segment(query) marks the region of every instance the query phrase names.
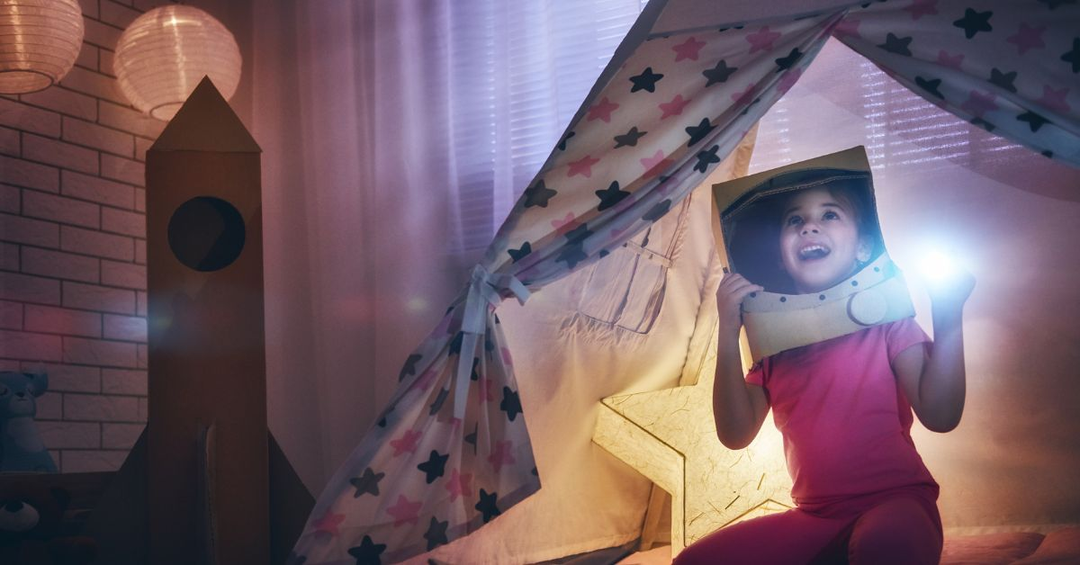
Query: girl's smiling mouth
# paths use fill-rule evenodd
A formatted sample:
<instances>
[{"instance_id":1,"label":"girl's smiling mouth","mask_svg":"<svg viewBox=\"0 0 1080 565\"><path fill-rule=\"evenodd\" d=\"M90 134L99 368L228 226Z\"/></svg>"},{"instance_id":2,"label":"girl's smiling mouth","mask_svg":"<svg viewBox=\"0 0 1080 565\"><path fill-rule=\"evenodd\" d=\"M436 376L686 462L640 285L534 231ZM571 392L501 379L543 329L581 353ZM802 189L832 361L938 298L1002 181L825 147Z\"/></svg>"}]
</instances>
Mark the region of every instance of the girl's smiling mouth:
<instances>
[{"instance_id":1,"label":"girl's smiling mouth","mask_svg":"<svg viewBox=\"0 0 1080 565\"><path fill-rule=\"evenodd\" d=\"M804 261L825 258L831 251L827 246L815 243L801 247L798 252L799 258Z\"/></svg>"}]
</instances>

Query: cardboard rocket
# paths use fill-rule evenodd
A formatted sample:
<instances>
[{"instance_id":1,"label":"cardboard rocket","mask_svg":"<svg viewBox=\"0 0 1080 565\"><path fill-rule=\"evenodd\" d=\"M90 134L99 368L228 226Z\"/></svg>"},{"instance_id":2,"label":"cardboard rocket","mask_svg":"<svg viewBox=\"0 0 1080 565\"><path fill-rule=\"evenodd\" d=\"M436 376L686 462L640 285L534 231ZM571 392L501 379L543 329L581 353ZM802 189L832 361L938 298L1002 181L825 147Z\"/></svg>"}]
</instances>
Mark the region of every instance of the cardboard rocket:
<instances>
[{"instance_id":1,"label":"cardboard rocket","mask_svg":"<svg viewBox=\"0 0 1080 565\"><path fill-rule=\"evenodd\" d=\"M756 361L782 351L815 343L914 315L914 310L901 272L889 258L884 246L876 209L871 171L864 148L858 147L713 185L713 195L716 208L713 225L718 249L724 250L730 271L740 273L751 282L763 286L766 291L749 294L742 302L743 320L752 359ZM854 274L830 288L810 294L798 294L780 264L779 237L783 202L795 191L845 182L851 188L856 211L863 219L863 229L874 243L869 262Z\"/></svg>"}]
</instances>

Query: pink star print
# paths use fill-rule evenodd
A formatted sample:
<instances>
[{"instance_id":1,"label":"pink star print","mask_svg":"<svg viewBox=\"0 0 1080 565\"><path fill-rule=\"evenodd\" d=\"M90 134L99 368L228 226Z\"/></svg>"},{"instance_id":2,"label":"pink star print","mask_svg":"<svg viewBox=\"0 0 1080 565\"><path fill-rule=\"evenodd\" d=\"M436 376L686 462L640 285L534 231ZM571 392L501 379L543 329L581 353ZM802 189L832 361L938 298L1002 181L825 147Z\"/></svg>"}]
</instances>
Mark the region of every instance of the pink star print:
<instances>
[{"instance_id":1,"label":"pink star print","mask_svg":"<svg viewBox=\"0 0 1080 565\"><path fill-rule=\"evenodd\" d=\"M396 457L406 452L415 453L418 445L418 442L422 435L419 431L407 430L402 437L390 441L390 445L394 448L393 456Z\"/></svg>"},{"instance_id":2,"label":"pink star print","mask_svg":"<svg viewBox=\"0 0 1080 565\"><path fill-rule=\"evenodd\" d=\"M550 221L552 227L559 231L564 228L573 224L575 218L572 212L568 212L563 218Z\"/></svg>"},{"instance_id":3,"label":"pink star print","mask_svg":"<svg viewBox=\"0 0 1080 565\"><path fill-rule=\"evenodd\" d=\"M496 442L496 446L488 458L488 462L492 464L496 473L500 472L501 468L504 464L512 464L516 462L511 451L512 447L512 442L508 440Z\"/></svg>"},{"instance_id":4,"label":"pink star print","mask_svg":"<svg viewBox=\"0 0 1080 565\"><path fill-rule=\"evenodd\" d=\"M643 174L643 178L648 179L657 176L665 170L672 164L671 160L665 159L663 152L658 150L653 156L644 158L639 160L646 172Z\"/></svg>"},{"instance_id":5,"label":"pink star print","mask_svg":"<svg viewBox=\"0 0 1080 565\"><path fill-rule=\"evenodd\" d=\"M861 20L851 17L847 17L836 24L832 33L837 39L841 39L844 36L848 36L857 38L861 38L861 34L858 30Z\"/></svg>"},{"instance_id":6,"label":"pink star print","mask_svg":"<svg viewBox=\"0 0 1080 565\"><path fill-rule=\"evenodd\" d=\"M752 45L749 54L764 50L772 50L774 41L783 35L778 32L774 32L770 31L767 25L758 31L752 34L748 34L744 39Z\"/></svg>"},{"instance_id":7,"label":"pink star print","mask_svg":"<svg viewBox=\"0 0 1080 565\"><path fill-rule=\"evenodd\" d=\"M961 70L961 65L964 58L964 54L951 55L944 50L940 50L937 61L938 64L945 67L949 67L957 70Z\"/></svg>"},{"instance_id":8,"label":"pink star print","mask_svg":"<svg viewBox=\"0 0 1080 565\"><path fill-rule=\"evenodd\" d=\"M591 178L591 167L599 161L599 159L594 159L587 155L578 161L570 162L567 177L572 177L579 174L587 178Z\"/></svg>"},{"instance_id":9,"label":"pink star print","mask_svg":"<svg viewBox=\"0 0 1080 565\"><path fill-rule=\"evenodd\" d=\"M662 112L661 120L662 120L674 115L680 115L685 107L691 100L684 100L681 94L675 96L671 101L659 104L659 107Z\"/></svg>"},{"instance_id":10,"label":"pink star print","mask_svg":"<svg viewBox=\"0 0 1080 565\"><path fill-rule=\"evenodd\" d=\"M600 119L606 123L610 123L611 115L615 110L619 108L619 104L613 103L608 100L605 96L599 103L589 108L587 116L587 121L592 121L596 119Z\"/></svg>"},{"instance_id":11,"label":"pink star print","mask_svg":"<svg viewBox=\"0 0 1080 565\"><path fill-rule=\"evenodd\" d=\"M472 474L460 474L457 469L453 469L449 478L446 483L445 488L450 494L451 498L451 502L455 501L457 497L462 496L471 497L473 494L470 483L472 478Z\"/></svg>"},{"instance_id":12,"label":"pink star print","mask_svg":"<svg viewBox=\"0 0 1080 565\"><path fill-rule=\"evenodd\" d=\"M1042 37L1047 28L1046 26L1038 27L1029 27L1026 23L1021 23L1017 32L1005 40L1017 46L1019 55L1023 55L1029 50L1035 48L1041 48L1045 47Z\"/></svg>"},{"instance_id":13,"label":"pink star print","mask_svg":"<svg viewBox=\"0 0 1080 565\"><path fill-rule=\"evenodd\" d=\"M316 532L324 532L334 536L340 535L339 534L338 526L345 520L346 516L343 514L334 514L328 510L327 514L314 523L314 528Z\"/></svg>"},{"instance_id":14,"label":"pink star print","mask_svg":"<svg viewBox=\"0 0 1080 565\"><path fill-rule=\"evenodd\" d=\"M512 359L511 355L510 350L506 348L502 348L501 353L502 351L503 360L504 364L508 366L512 366Z\"/></svg>"},{"instance_id":15,"label":"pink star print","mask_svg":"<svg viewBox=\"0 0 1080 565\"><path fill-rule=\"evenodd\" d=\"M996 96L991 93L982 93L972 90L969 94L969 98L960 107L964 110L977 117L981 118L984 113L998 109L998 107L994 102Z\"/></svg>"},{"instance_id":16,"label":"pink star print","mask_svg":"<svg viewBox=\"0 0 1080 565\"><path fill-rule=\"evenodd\" d=\"M494 385L494 381L485 377L480 380L476 389L477 395L481 402L490 402L496 399L496 395L492 387Z\"/></svg>"},{"instance_id":17,"label":"pink star print","mask_svg":"<svg viewBox=\"0 0 1080 565\"><path fill-rule=\"evenodd\" d=\"M694 37L690 37L684 42L678 45L673 46L672 49L677 53L675 63L686 59L697 61L699 56L699 50L707 44L705 42L696 40Z\"/></svg>"},{"instance_id":18,"label":"pink star print","mask_svg":"<svg viewBox=\"0 0 1080 565\"><path fill-rule=\"evenodd\" d=\"M398 527L403 524L408 523L416 525L418 520L418 513L422 505L421 502L412 502L403 495L399 495L398 499L395 505L387 508L386 510L394 519L394 528Z\"/></svg>"},{"instance_id":19,"label":"pink star print","mask_svg":"<svg viewBox=\"0 0 1080 565\"><path fill-rule=\"evenodd\" d=\"M1044 85L1044 89L1043 96L1037 102L1054 111L1064 114L1070 113L1071 109L1070 105L1066 101L1066 97L1069 91L1068 87L1056 90L1049 85Z\"/></svg>"},{"instance_id":20,"label":"pink star print","mask_svg":"<svg viewBox=\"0 0 1080 565\"><path fill-rule=\"evenodd\" d=\"M412 389L419 389L425 391L430 387L437 374L434 370L429 369L423 372L419 378L412 384Z\"/></svg>"},{"instance_id":21,"label":"pink star print","mask_svg":"<svg viewBox=\"0 0 1080 565\"><path fill-rule=\"evenodd\" d=\"M755 84L749 84L743 92L738 92L731 95L731 99L737 104L741 106L744 105L749 105L753 100L753 95L755 87Z\"/></svg>"},{"instance_id":22,"label":"pink star print","mask_svg":"<svg viewBox=\"0 0 1080 565\"><path fill-rule=\"evenodd\" d=\"M937 0L914 0L913 4L903 9L910 12L913 20L918 20L924 15L937 15L938 13L936 7Z\"/></svg>"}]
</instances>

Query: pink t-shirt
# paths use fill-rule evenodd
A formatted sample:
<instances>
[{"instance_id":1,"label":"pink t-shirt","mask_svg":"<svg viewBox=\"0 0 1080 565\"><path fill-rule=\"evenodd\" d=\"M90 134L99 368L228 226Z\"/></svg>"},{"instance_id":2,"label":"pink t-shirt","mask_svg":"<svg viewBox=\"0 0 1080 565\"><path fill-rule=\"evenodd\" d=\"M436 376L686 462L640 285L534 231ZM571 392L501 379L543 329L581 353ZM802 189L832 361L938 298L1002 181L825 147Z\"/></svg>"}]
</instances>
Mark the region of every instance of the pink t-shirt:
<instances>
[{"instance_id":1,"label":"pink t-shirt","mask_svg":"<svg viewBox=\"0 0 1080 565\"><path fill-rule=\"evenodd\" d=\"M773 412L775 424L783 435L788 468L794 482L791 496L799 504L819 503L911 485L937 486L916 450L910 435L913 412L889 364L904 349L930 341L911 317L894 322L870 327L848 335L771 355L753 366L746 377L747 382L763 386Z\"/></svg>"}]
</instances>

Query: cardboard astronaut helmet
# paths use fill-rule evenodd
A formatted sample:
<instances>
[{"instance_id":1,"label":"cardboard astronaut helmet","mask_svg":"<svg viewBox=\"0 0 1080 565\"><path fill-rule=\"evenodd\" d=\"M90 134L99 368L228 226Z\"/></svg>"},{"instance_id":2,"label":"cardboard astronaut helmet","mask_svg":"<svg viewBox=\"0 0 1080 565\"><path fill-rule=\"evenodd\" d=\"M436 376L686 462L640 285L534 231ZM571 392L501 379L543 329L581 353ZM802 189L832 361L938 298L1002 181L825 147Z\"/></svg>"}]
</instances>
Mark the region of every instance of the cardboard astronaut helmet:
<instances>
[{"instance_id":1,"label":"cardboard astronaut helmet","mask_svg":"<svg viewBox=\"0 0 1080 565\"><path fill-rule=\"evenodd\" d=\"M747 296L742 303L744 325L754 361L779 352L849 334L871 326L890 322L915 315L903 275L888 257L878 220L871 171L864 147L858 146L850 149L714 185L713 194L718 214L713 223L717 242L726 252L728 269L766 289ZM847 277L828 288L810 293L799 293L791 276L785 271L781 257L780 233L785 212L792 198L800 191L823 187L853 214L864 252Z\"/></svg>"}]
</instances>

